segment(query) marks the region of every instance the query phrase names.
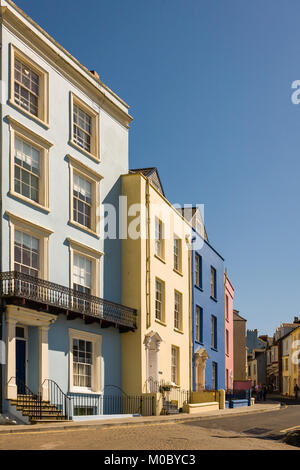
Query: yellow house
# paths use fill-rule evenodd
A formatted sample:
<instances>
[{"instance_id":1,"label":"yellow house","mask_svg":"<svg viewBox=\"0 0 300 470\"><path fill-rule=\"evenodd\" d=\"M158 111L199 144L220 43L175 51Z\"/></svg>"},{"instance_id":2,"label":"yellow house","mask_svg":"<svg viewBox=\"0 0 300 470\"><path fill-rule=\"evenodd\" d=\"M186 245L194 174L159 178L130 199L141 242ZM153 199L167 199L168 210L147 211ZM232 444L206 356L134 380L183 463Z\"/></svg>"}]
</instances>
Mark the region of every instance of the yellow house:
<instances>
[{"instance_id":1,"label":"yellow house","mask_svg":"<svg viewBox=\"0 0 300 470\"><path fill-rule=\"evenodd\" d=\"M136 309L138 327L136 331L122 334L122 387L126 393L135 394L145 393L153 391L153 384L165 382L189 391L191 383L191 372L190 363L191 355L190 330L191 326L190 267L189 245L191 232L191 227L178 211L165 198L156 168L131 171L128 175L122 175L122 191L123 201L122 226L126 233L122 235L122 301ZM127 204L127 211L123 209ZM128 215L125 221L126 211Z\"/></svg>"},{"instance_id":2,"label":"yellow house","mask_svg":"<svg viewBox=\"0 0 300 470\"><path fill-rule=\"evenodd\" d=\"M290 333L291 339L290 369L291 371L291 387L290 394L293 395L295 394L294 389L296 383L300 389L300 353L299 354L300 346L300 326L294 330ZM300 396L300 390L299 391L299 398Z\"/></svg>"}]
</instances>

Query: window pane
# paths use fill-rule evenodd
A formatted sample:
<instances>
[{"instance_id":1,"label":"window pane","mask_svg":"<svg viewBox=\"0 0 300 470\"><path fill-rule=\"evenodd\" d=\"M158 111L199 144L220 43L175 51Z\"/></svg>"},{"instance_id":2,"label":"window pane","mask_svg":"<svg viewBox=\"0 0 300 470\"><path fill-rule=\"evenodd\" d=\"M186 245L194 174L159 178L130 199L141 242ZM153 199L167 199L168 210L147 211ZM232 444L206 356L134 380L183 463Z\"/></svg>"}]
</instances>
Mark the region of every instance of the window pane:
<instances>
[{"instance_id":1,"label":"window pane","mask_svg":"<svg viewBox=\"0 0 300 470\"><path fill-rule=\"evenodd\" d=\"M15 191L22 195L35 201L35 202L39 202L40 156L40 151L25 141L17 137L15 139Z\"/></svg>"},{"instance_id":2,"label":"window pane","mask_svg":"<svg viewBox=\"0 0 300 470\"><path fill-rule=\"evenodd\" d=\"M14 247L14 258L15 270L28 274L35 276L38 276L40 265L39 241L38 239L20 231L16 230L14 236L15 234Z\"/></svg>"}]
</instances>

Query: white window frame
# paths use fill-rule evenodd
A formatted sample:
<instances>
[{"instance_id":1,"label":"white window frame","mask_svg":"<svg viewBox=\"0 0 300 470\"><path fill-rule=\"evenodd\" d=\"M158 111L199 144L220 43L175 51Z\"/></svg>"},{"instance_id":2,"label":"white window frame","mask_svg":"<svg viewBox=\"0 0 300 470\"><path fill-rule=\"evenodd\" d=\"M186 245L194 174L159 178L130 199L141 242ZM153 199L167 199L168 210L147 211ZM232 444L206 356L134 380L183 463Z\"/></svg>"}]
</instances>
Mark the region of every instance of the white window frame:
<instances>
[{"instance_id":1,"label":"white window frame","mask_svg":"<svg viewBox=\"0 0 300 470\"><path fill-rule=\"evenodd\" d=\"M183 297L182 293L175 289L174 292L174 329L178 331L182 332L182 323L183 323L182 319L183 315L182 316L183 302ZM177 313L176 308L176 295L178 295L180 300L179 301L179 305L180 309ZM178 326L176 326L177 321L176 316L178 316Z\"/></svg>"},{"instance_id":2,"label":"white window frame","mask_svg":"<svg viewBox=\"0 0 300 470\"><path fill-rule=\"evenodd\" d=\"M101 394L103 393L102 360L102 335L95 334L74 329L69 329L69 391L72 393L82 393ZM92 364L92 373L91 388L74 386L73 383L73 339L84 340L92 343L92 353L93 357Z\"/></svg>"},{"instance_id":3,"label":"white window frame","mask_svg":"<svg viewBox=\"0 0 300 470\"><path fill-rule=\"evenodd\" d=\"M100 261L101 257L104 253L93 248L76 241L70 238L66 238L69 243L70 255L70 288L73 289L74 269L74 254L85 257L92 261L92 276L91 291L91 295L99 297L100 295Z\"/></svg>"},{"instance_id":4,"label":"white window frame","mask_svg":"<svg viewBox=\"0 0 300 470\"><path fill-rule=\"evenodd\" d=\"M10 94L9 103L28 116L48 128L49 126L49 73L15 46L11 43L10 48ZM15 102L15 91L14 87L15 81L15 58L26 65L38 75L40 80L39 85L40 94L38 100L38 116L36 116Z\"/></svg>"},{"instance_id":5,"label":"white window frame","mask_svg":"<svg viewBox=\"0 0 300 470\"><path fill-rule=\"evenodd\" d=\"M159 278L156 277L155 280L155 310L154 308L155 314L155 320L158 322L164 323L165 321L165 282ZM161 293L161 297L162 297L160 305L161 305L161 318L158 318L156 312L156 305L157 299L156 295L157 291L157 281L161 286L162 288Z\"/></svg>"},{"instance_id":6,"label":"white window frame","mask_svg":"<svg viewBox=\"0 0 300 470\"><path fill-rule=\"evenodd\" d=\"M179 273L183 272L182 271L182 242L181 238L174 234L173 240L174 262L174 270ZM178 265L176 266L176 260L177 258L177 263ZM176 251L175 248L175 247L177 247ZM178 248L178 252L177 254L177 250ZM177 243L174 242L176 241Z\"/></svg>"},{"instance_id":7,"label":"white window frame","mask_svg":"<svg viewBox=\"0 0 300 470\"><path fill-rule=\"evenodd\" d=\"M171 381L177 385L181 384L180 383L180 348L174 345L171 345ZM173 363L173 359L174 355L173 354L173 350L176 351L175 364ZM175 371L176 379L174 382L173 377L174 379L173 374L174 368L175 366Z\"/></svg>"},{"instance_id":8,"label":"white window frame","mask_svg":"<svg viewBox=\"0 0 300 470\"><path fill-rule=\"evenodd\" d=\"M70 141L68 143L94 160L98 163L100 162L99 149L99 113L97 112L81 99L72 92L70 92ZM91 117L92 134L91 135L91 147L90 151L85 149L75 142L74 137L74 104L83 110L87 114Z\"/></svg>"},{"instance_id":9,"label":"white window frame","mask_svg":"<svg viewBox=\"0 0 300 470\"><path fill-rule=\"evenodd\" d=\"M50 212L49 201L49 162L50 148L54 145L35 133L14 119L10 116L6 116L9 122L10 134L10 195L31 205L39 208L48 213ZM40 153L40 176L39 180L40 184L39 193L39 203L15 191L15 139L16 137L36 148Z\"/></svg>"},{"instance_id":10,"label":"white window frame","mask_svg":"<svg viewBox=\"0 0 300 470\"><path fill-rule=\"evenodd\" d=\"M164 225L162 221L158 218L156 216L155 221L155 256L160 259L164 261ZM159 238L157 238L157 229L156 231L158 225L159 231ZM159 250L158 247L158 243L159 245Z\"/></svg>"},{"instance_id":11,"label":"white window frame","mask_svg":"<svg viewBox=\"0 0 300 470\"><path fill-rule=\"evenodd\" d=\"M100 236L100 181L102 180L103 176L93 170L78 160L74 158L70 155L68 155L69 166L70 184L70 207L69 222L73 225L89 233L98 237ZM88 180L91 185L92 189L91 216L91 228L85 226L76 221L73 216L74 204L73 192L74 180L74 172L87 180Z\"/></svg>"},{"instance_id":12,"label":"white window frame","mask_svg":"<svg viewBox=\"0 0 300 470\"><path fill-rule=\"evenodd\" d=\"M6 214L9 218L10 236L10 267L12 272L14 269L14 250L15 230L17 230L39 239L40 243L40 267L39 278L46 280L48 280L49 274L49 237L53 232L52 230L42 227L31 222L6 210Z\"/></svg>"}]
</instances>

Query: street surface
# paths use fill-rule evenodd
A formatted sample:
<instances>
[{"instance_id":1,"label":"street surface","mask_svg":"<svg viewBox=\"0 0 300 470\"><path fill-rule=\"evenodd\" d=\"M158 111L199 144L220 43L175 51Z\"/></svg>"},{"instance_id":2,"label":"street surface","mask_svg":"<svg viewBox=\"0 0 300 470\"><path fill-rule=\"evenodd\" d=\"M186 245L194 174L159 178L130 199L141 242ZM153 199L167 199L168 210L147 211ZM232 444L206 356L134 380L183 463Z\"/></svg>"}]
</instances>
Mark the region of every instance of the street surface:
<instances>
[{"instance_id":1,"label":"street surface","mask_svg":"<svg viewBox=\"0 0 300 470\"><path fill-rule=\"evenodd\" d=\"M259 413L212 419L202 420L184 423L185 426L197 426L202 428L215 429L238 432L263 438L267 437L276 440L281 439L285 433L296 428L300 428L300 404L295 405L291 405L276 411L264 413Z\"/></svg>"},{"instance_id":2,"label":"street surface","mask_svg":"<svg viewBox=\"0 0 300 470\"><path fill-rule=\"evenodd\" d=\"M215 450L262 450L266 449L275 450L285 449L290 450L300 450L282 443L278 441L285 433L279 432L291 428L300 427L300 404L276 411L210 419L188 422L128 425L128 426L101 427L63 430L22 432L14 434L0 434L0 450L26 449L39 450L84 449L94 450L98 449L107 450L202 450L206 449Z\"/></svg>"}]
</instances>

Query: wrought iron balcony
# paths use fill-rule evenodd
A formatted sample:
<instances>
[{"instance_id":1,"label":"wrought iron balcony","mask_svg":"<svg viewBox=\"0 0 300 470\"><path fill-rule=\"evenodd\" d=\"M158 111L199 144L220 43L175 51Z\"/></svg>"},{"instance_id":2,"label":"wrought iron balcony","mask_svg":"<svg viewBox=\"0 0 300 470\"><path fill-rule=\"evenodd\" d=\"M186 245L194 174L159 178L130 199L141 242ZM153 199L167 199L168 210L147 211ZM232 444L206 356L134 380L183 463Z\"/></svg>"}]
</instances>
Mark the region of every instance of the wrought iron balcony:
<instances>
[{"instance_id":1,"label":"wrought iron balcony","mask_svg":"<svg viewBox=\"0 0 300 470\"><path fill-rule=\"evenodd\" d=\"M74 290L64 286L50 282L15 271L0 273L0 297L8 303L27 305L38 310L56 313L66 313L69 318L80 315L88 322L93 321L100 321L102 327L114 326L119 328L121 332L136 329L136 310L125 306Z\"/></svg>"}]
</instances>

